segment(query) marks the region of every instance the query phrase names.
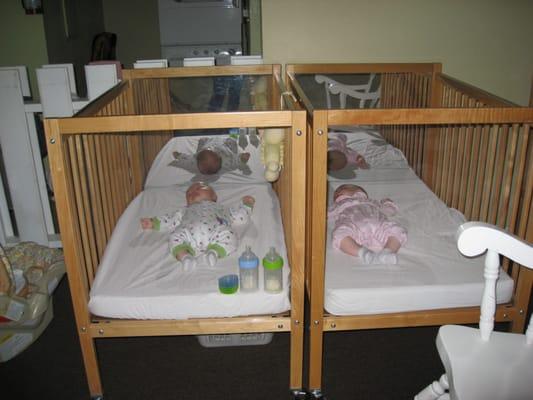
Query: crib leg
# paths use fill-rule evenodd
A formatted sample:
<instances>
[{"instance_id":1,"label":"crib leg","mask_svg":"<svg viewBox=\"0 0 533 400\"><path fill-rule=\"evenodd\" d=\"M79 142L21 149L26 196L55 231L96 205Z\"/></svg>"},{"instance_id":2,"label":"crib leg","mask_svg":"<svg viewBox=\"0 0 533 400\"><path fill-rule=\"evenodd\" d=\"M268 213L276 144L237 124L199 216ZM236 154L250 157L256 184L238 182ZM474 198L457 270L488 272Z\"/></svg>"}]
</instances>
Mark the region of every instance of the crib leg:
<instances>
[{"instance_id":1,"label":"crib leg","mask_svg":"<svg viewBox=\"0 0 533 400\"><path fill-rule=\"evenodd\" d=\"M88 333L82 331L82 332L79 336L86 376L90 394L92 399L103 399L103 392L97 358L96 352L95 339L91 337Z\"/></svg>"}]
</instances>

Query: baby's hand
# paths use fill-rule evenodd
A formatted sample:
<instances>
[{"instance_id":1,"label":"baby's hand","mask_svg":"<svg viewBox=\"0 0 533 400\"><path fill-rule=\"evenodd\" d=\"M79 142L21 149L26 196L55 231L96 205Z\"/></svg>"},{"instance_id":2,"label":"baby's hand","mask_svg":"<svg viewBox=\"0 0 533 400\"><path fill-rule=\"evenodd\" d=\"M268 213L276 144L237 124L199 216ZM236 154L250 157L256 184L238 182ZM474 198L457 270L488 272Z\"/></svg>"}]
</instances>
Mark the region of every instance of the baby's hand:
<instances>
[{"instance_id":1,"label":"baby's hand","mask_svg":"<svg viewBox=\"0 0 533 400\"><path fill-rule=\"evenodd\" d=\"M254 208L253 207L255 203L255 199L251 196L244 196L242 199L243 204L244 204L252 208Z\"/></svg>"},{"instance_id":2,"label":"baby's hand","mask_svg":"<svg viewBox=\"0 0 533 400\"><path fill-rule=\"evenodd\" d=\"M369 167L364 157L360 155L358 155L356 159L356 166L360 169L368 169Z\"/></svg>"},{"instance_id":3,"label":"baby's hand","mask_svg":"<svg viewBox=\"0 0 533 400\"><path fill-rule=\"evenodd\" d=\"M151 218L141 218L141 225L142 229L146 230L148 229L152 229L153 227L153 223Z\"/></svg>"}]
</instances>

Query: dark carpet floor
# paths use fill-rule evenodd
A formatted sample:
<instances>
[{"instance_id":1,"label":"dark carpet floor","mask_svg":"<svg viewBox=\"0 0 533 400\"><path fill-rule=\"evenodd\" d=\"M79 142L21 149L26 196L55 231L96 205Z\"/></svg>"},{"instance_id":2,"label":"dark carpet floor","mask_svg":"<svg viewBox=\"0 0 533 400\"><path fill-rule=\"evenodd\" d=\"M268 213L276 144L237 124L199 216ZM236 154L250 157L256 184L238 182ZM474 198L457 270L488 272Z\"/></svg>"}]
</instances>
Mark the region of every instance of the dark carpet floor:
<instances>
[{"instance_id":1,"label":"dark carpet floor","mask_svg":"<svg viewBox=\"0 0 533 400\"><path fill-rule=\"evenodd\" d=\"M290 398L288 390L289 364L289 334L275 334L272 343L263 346L204 348L198 342L196 337L168 337L103 339L97 343L105 400L166 399L228 399L237 400L244 399L265 400ZM329 400L376 399L410 399L421 389L442 373L441 365L434 344L437 328L398 329L328 333L325 338L324 375L323 391ZM0 399L23 399L88 400L89 396L74 321L67 280L63 279L54 295L54 318L42 336L28 349L10 361L0 364Z\"/></svg>"}]
</instances>

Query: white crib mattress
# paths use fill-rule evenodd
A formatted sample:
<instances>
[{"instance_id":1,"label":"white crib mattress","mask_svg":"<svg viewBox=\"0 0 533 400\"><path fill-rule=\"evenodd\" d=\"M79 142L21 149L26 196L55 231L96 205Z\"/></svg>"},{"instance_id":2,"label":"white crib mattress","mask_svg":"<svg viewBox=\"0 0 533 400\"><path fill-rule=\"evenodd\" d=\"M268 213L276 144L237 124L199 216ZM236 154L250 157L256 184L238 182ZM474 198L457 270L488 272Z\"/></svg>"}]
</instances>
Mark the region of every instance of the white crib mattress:
<instances>
[{"instance_id":1,"label":"white crib mattress","mask_svg":"<svg viewBox=\"0 0 533 400\"><path fill-rule=\"evenodd\" d=\"M115 318L151 319L178 319L238 316L281 313L290 309L289 294L289 269L278 200L269 183L241 185L214 183L213 187L217 191L219 203L230 205L237 202L245 195L253 195L256 200L251 223L240 233L242 237L238 251L224 259L220 259L214 268L208 267L203 258L193 271L184 271L181 265L168 252L168 233L141 230L139 221L142 216L152 216L170 212L185 205L185 191L188 185L177 185L159 188L149 188L138 195L127 208L119 220L106 249L90 292L89 310L96 315ZM226 295L218 292L218 277L228 274L238 274L238 257L248 244L261 260L271 246L275 246L285 262L283 270L284 288L280 294L270 294L263 291L263 272L261 266L259 272L261 289L254 293L240 293Z\"/></svg>"},{"instance_id":2,"label":"white crib mattress","mask_svg":"<svg viewBox=\"0 0 533 400\"><path fill-rule=\"evenodd\" d=\"M363 315L472 306L480 305L483 286L483 257L472 259L465 258L457 251L455 236L458 226L465 221L458 211L446 207L414 173L410 168L357 170L357 177L349 182L342 180L330 181L329 200L336 186L345 183L355 183L365 188L371 198L379 199L388 197L394 200L399 207L399 213L394 218L408 230L408 242L398 252L398 265L363 265L358 258L351 257L331 247L331 236L332 224L328 224L328 236L325 279L325 309L333 315ZM502 303L511 300L514 281L502 270L497 285L497 302Z\"/></svg>"}]
</instances>

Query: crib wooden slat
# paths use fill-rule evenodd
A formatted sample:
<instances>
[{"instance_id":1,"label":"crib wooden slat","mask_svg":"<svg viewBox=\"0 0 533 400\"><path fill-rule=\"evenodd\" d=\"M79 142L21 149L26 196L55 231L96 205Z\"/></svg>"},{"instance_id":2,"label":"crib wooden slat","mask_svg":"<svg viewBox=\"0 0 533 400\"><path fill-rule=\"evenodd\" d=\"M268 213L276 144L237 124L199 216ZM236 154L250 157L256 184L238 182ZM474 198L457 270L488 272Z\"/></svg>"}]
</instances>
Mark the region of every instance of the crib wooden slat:
<instances>
[{"instance_id":1,"label":"crib wooden slat","mask_svg":"<svg viewBox=\"0 0 533 400\"><path fill-rule=\"evenodd\" d=\"M121 215L129 202L129 197L128 193L130 185L127 181L126 173L123 162L124 158L126 154L126 149L122 147L121 138L117 135L112 136L113 148L113 152L115 155L115 172L117 177L119 193L118 192L119 208Z\"/></svg>"},{"instance_id":2,"label":"crib wooden slat","mask_svg":"<svg viewBox=\"0 0 533 400\"><path fill-rule=\"evenodd\" d=\"M76 147L75 138L68 138L68 149L70 161L70 168L72 172L72 180L74 192L75 206L77 210L78 221L78 225L81 235L81 243L83 251L83 260L85 264L84 269L87 275L87 279L90 287L92 285L92 281L94 277L93 270L94 260L92 258L92 254L89 248L87 226L86 221L89 217L85 214L85 210L83 205L82 192L78 162L76 155Z\"/></svg>"},{"instance_id":3,"label":"crib wooden slat","mask_svg":"<svg viewBox=\"0 0 533 400\"><path fill-rule=\"evenodd\" d=\"M442 183L444 166L445 132L445 127L440 127L438 128L433 128L432 132L435 136L433 141L435 144L435 148L430 150L434 154L435 154L434 158L433 189L436 195L440 198L442 195Z\"/></svg>"},{"instance_id":4,"label":"crib wooden slat","mask_svg":"<svg viewBox=\"0 0 533 400\"><path fill-rule=\"evenodd\" d=\"M89 274L88 278L91 286L94 278L97 266L99 262L94 235L94 230L93 215L88 190L87 167L86 169L85 153L81 136L75 136L75 143L78 169L80 178L81 196L80 200L83 211L84 218L83 219L86 225L87 244L91 262L87 270Z\"/></svg>"},{"instance_id":5,"label":"crib wooden slat","mask_svg":"<svg viewBox=\"0 0 533 400\"><path fill-rule=\"evenodd\" d=\"M462 166L464 155L464 143L466 138L463 125L456 127L456 132L457 140L454 155L455 160L454 165L454 171L451 195L451 199L449 204L454 208L458 208L460 186L461 182L460 178L462 173Z\"/></svg>"},{"instance_id":6,"label":"crib wooden slat","mask_svg":"<svg viewBox=\"0 0 533 400\"><path fill-rule=\"evenodd\" d=\"M486 125L482 128L481 135L481 139L479 153L479 167L477 171L477 176L475 182L475 187L474 198L472 204L472 215L471 217L474 221L479 219L483 220L481 207L483 190L482 184L485 179L485 174L487 171L486 167L488 155L489 140L490 130L490 126Z\"/></svg>"},{"instance_id":7,"label":"crib wooden slat","mask_svg":"<svg viewBox=\"0 0 533 400\"><path fill-rule=\"evenodd\" d=\"M90 202L93 206L94 227L98 254L98 259L101 259L105 248L107 240L105 232L105 226L103 212L102 201L99 192L100 185L97 168L95 149L94 136L90 135L84 135L82 139L83 141L83 147L85 152L84 156L87 161L87 173Z\"/></svg>"},{"instance_id":8,"label":"crib wooden slat","mask_svg":"<svg viewBox=\"0 0 533 400\"><path fill-rule=\"evenodd\" d=\"M476 127L470 126L466 126L464 130L464 146L462 150L462 155L461 174L459 178L460 182L460 187L458 195L457 205L457 209L462 210L464 213L466 202L467 194L470 190L470 186L468 185L470 174L471 172L469 168L470 161L473 156L472 152L473 132Z\"/></svg>"},{"instance_id":9,"label":"crib wooden slat","mask_svg":"<svg viewBox=\"0 0 533 400\"><path fill-rule=\"evenodd\" d=\"M532 193L533 165L533 157L530 151L530 155L528 159L528 149L533 148L529 139L530 129L530 125L525 125L518 131L518 148L517 159L515 165L515 177L512 183L511 195L510 196L509 215L507 223L508 227L511 232L518 232L521 237L525 237L525 231L520 231L521 227L517 227L517 223L521 202L527 206L529 200Z\"/></svg>"},{"instance_id":10,"label":"crib wooden slat","mask_svg":"<svg viewBox=\"0 0 533 400\"><path fill-rule=\"evenodd\" d=\"M480 211L480 219L488 223L491 194L493 190L493 180L496 164L495 155L497 151L498 141L498 125L493 125L490 129L487 153L487 161L485 165L485 177L483 181Z\"/></svg>"},{"instance_id":11,"label":"crib wooden slat","mask_svg":"<svg viewBox=\"0 0 533 400\"><path fill-rule=\"evenodd\" d=\"M101 194L102 204L102 209L104 221L104 225L106 234L106 240L108 240L111 234L113 224L112 223L113 213L110 204L110 197L111 193L109 183L109 177L107 173L106 161L103 148L106 146L102 144L105 137L98 135L94 138L95 146L95 153L99 184L99 193Z\"/></svg>"},{"instance_id":12,"label":"crib wooden slat","mask_svg":"<svg viewBox=\"0 0 533 400\"><path fill-rule=\"evenodd\" d=\"M493 179L493 188L490 194L490 202L488 220L489 223L496 224L497 222L498 207L500 202L503 176L507 149L507 138L509 129L507 125L497 127L497 151L495 155L495 165Z\"/></svg>"},{"instance_id":13,"label":"crib wooden slat","mask_svg":"<svg viewBox=\"0 0 533 400\"><path fill-rule=\"evenodd\" d=\"M509 229L509 221L511 217L510 200L511 197L513 174L515 170L515 164L517 156L518 134L520 127L515 123L508 132L506 132L507 149L502 170L501 187L498 207L496 219L496 224L505 229Z\"/></svg>"},{"instance_id":14,"label":"crib wooden slat","mask_svg":"<svg viewBox=\"0 0 533 400\"><path fill-rule=\"evenodd\" d=\"M113 192L114 185L112 181L112 175L111 173L112 169L109 158L108 154L109 150L109 137L106 136L101 138L99 151L102 158L102 162L103 178L105 185L105 197L107 201L107 207L109 212L109 216L110 234L114 227L117 219L118 218L117 211L114 205Z\"/></svg>"},{"instance_id":15,"label":"crib wooden slat","mask_svg":"<svg viewBox=\"0 0 533 400\"><path fill-rule=\"evenodd\" d=\"M113 197L112 195L113 203L114 215L113 226L115 226L117 221L121 214L123 198L124 193L123 192L117 172L118 170L117 160L118 154L118 150L115 143L115 135L110 135L107 139L107 153L110 171L109 172L111 178L111 182L113 190Z\"/></svg>"},{"instance_id":16,"label":"crib wooden slat","mask_svg":"<svg viewBox=\"0 0 533 400\"><path fill-rule=\"evenodd\" d=\"M453 151L452 142L453 130L450 126L446 126L444 134L443 159L441 191L440 197L446 204L449 190L449 182L451 158L451 152Z\"/></svg>"}]
</instances>

